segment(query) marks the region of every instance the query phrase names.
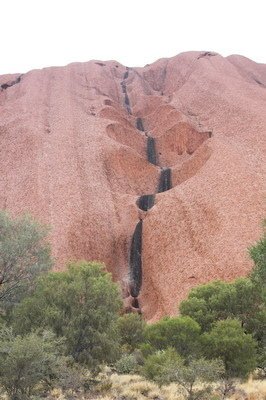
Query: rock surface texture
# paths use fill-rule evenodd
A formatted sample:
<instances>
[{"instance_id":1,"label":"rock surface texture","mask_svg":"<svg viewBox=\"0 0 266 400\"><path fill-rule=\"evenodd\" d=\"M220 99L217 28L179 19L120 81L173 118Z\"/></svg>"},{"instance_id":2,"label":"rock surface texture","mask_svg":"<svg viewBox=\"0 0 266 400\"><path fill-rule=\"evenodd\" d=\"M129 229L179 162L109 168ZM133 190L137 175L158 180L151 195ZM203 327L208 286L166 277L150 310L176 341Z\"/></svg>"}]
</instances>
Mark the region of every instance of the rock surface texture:
<instances>
[{"instance_id":1,"label":"rock surface texture","mask_svg":"<svg viewBox=\"0 0 266 400\"><path fill-rule=\"evenodd\" d=\"M247 274L252 266L246 249L260 237L262 220L265 215L266 89L266 65L258 64L242 56L222 57L218 54L206 52L187 52L170 59L162 59L143 68L128 68L114 61L77 63L62 67L31 71L23 75L17 74L0 76L0 208L9 210L15 215L27 211L51 227L50 238L57 269L63 269L68 260L82 259L103 261L115 279L121 282L127 310L143 313L146 319L155 320L166 314L175 314L179 303L193 286L214 279L230 279Z\"/></svg>"}]
</instances>

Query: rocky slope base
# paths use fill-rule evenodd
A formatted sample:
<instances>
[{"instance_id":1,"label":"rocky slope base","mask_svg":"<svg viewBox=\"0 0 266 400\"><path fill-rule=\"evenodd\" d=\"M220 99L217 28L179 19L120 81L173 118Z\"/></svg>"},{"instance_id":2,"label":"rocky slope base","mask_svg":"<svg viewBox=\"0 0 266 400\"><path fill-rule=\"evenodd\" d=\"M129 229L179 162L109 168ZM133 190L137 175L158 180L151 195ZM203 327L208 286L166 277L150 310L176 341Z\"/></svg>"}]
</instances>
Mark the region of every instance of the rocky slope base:
<instances>
[{"instance_id":1,"label":"rocky slope base","mask_svg":"<svg viewBox=\"0 0 266 400\"><path fill-rule=\"evenodd\" d=\"M258 64L242 56L222 57L216 53L202 52L187 52L170 59L162 59L143 68L129 68L113 61L103 62L93 61L31 71L25 74L0 75L0 208L10 210L14 215L27 211L51 226L50 238L57 269L63 269L67 260L83 259L104 261L115 280L121 281L127 310L142 311L146 319L154 320L166 314L176 314L178 304L193 286L217 278L228 280L247 274L252 266L246 249L260 237L262 220L265 215L266 85L266 65Z\"/></svg>"}]
</instances>

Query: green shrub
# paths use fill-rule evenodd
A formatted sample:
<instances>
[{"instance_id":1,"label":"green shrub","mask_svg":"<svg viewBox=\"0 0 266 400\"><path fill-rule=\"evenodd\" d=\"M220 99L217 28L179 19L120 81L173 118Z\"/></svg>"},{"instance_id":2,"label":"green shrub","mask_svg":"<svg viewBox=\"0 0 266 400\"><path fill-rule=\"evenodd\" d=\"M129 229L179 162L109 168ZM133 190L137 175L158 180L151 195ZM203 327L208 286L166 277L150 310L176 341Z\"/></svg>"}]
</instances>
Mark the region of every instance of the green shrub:
<instances>
[{"instance_id":1,"label":"green shrub","mask_svg":"<svg viewBox=\"0 0 266 400\"><path fill-rule=\"evenodd\" d=\"M117 322L117 326L118 334L120 339L120 343L122 346L124 351L131 352L139 346L143 341L144 336L145 322L140 315L133 313L129 314L126 314L120 317Z\"/></svg>"},{"instance_id":2,"label":"green shrub","mask_svg":"<svg viewBox=\"0 0 266 400\"><path fill-rule=\"evenodd\" d=\"M188 298L181 303L180 308L181 315L189 316L199 323L203 331L207 331L211 329L213 323L219 320L230 318L237 318L241 320L244 326L248 326L251 319L258 310L260 300L259 299L254 286L250 279L246 278L240 278L231 283L220 281L215 281L193 288L190 292Z\"/></svg>"},{"instance_id":3,"label":"green shrub","mask_svg":"<svg viewBox=\"0 0 266 400\"><path fill-rule=\"evenodd\" d=\"M5 211L0 211L0 312L5 313L33 290L35 279L40 273L48 271L52 267L52 262L50 248L46 240L48 230L28 215L21 216L15 219L11 218Z\"/></svg>"},{"instance_id":4,"label":"green shrub","mask_svg":"<svg viewBox=\"0 0 266 400\"><path fill-rule=\"evenodd\" d=\"M11 329L3 327L0 333L0 383L12 400L26 399L30 398L38 384L43 383L47 383L51 384L53 380L57 380L63 362L65 366L65 359L60 354L61 342L55 339L54 335L48 332L44 332L41 336L34 333L30 333L24 337L14 335Z\"/></svg>"},{"instance_id":5,"label":"green shrub","mask_svg":"<svg viewBox=\"0 0 266 400\"><path fill-rule=\"evenodd\" d=\"M119 311L122 305L121 295L117 284L113 283L110 274L105 271L103 265L97 263L79 262L69 266L66 272L50 272L38 280L36 288L32 296L27 298L16 308L13 319L14 329L19 333L27 333L36 328L50 329L58 336L66 337L67 352L78 362L86 364L89 368L96 368L100 364L106 362L113 362L119 354L119 342L115 327Z\"/></svg>"},{"instance_id":6,"label":"green shrub","mask_svg":"<svg viewBox=\"0 0 266 400\"><path fill-rule=\"evenodd\" d=\"M201 329L198 323L189 317L176 317L172 318L166 317L155 323L147 326L145 332L145 342L156 350L162 350L172 346L182 357L187 357L190 355L199 353L200 347L200 337Z\"/></svg>"},{"instance_id":7,"label":"green shrub","mask_svg":"<svg viewBox=\"0 0 266 400\"><path fill-rule=\"evenodd\" d=\"M185 362L173 349L169 348L169 349L155 353L146 359L142 372L147 379L153 380L160 384L168 384L172 382L178 383L182 389L182 393L186 398L191 400L196 399L206 399L206 395L211 392L211 387L209 383L219 379L224 371L223 363L219 360L206 360L202 358L198 359L191 359Z\"/></svg>"},{"instance_id":8,"label":"green shrub","mask_svg":"<svg viewBox=\"0 0 266 400\"><path fill-rule=\"evenodd\" d=\"M177 368L181 365L183 361L179 355L178 355L174 349L168 348L169 349L159 351L147 357L147 358L141 371L143 375L144 375L146 379L152 380L160 384L170 383L171 381L168 376L169 369L173 369Z\"/></svg>"},{"instance_id":9,"label":"green shrub","mask_svg":"<svg viewBox=\"0 0 266 400\"><path fill-rule=\"evenodd\" d=\"M261 239L253 246L249 249L249 252L255 266L250 275L251 279L256 283L257 288L261 289L264 300L265 302L266 300L266 221L265 219L263 226L263 235Z\"/></svg>"},{"instance_id":10,"label":"green shrub","mask_svg":"<svg viewBox=\"0 0 266 400\"><path fill-rule=\"evenodd\" d=\"M239 278L230 283L221 281L216 281L205 284L192 289L187 299L182 302L180 306L180 311L183 316L189 316L199 323L203 331L210 331L216 322L228 319L238 319L245 332L251 334L257 343L257 367L266 373L266 336L265 332L266 320L266 231L264 222L264 236L254 246L249 249L249 253L255 264L248 278Z\"/></svg>"},{"instance_id":11,"label":"green shrub","mask_svg":"<svg viewBox=\"0 0 266 400\"><path fill-rule=\"evenodd\" d=\"M225 367L225 379L234 378L246 378L250 372L254 370L256 366L256 343L250 334L246 334L242 328L240 321L227 319L223 321L217 321L210 332L204 334L205 355L209 358L219 358L223 360Z\"/></svg>"},{"instance_id":12,"label":"green shrub","mask_svg":"<svg viewBox=\"0 0 266 400\"><path fill-rule=\"evenodd\" d=\"M120 374L129 374L134 373L136 372L138 368L138 364L136 359L134 355L132 354L124 354L121 358L121 359L116 362L115 367L116 371Z\"/></svg>"}]
</instances>

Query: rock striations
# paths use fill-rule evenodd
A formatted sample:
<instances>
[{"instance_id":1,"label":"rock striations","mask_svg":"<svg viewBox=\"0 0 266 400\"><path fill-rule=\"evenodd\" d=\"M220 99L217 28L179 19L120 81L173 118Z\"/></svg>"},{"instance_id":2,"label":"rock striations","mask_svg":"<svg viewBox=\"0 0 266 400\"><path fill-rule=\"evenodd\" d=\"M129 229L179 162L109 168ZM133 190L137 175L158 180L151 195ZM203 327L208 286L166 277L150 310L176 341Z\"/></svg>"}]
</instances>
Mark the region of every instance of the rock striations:
<instances>
[{"instance_id":1,"label":"rock striations","mask_svg":"<svg viewBox=\"0 0 266 400\"><path fill-rule=\"evenodd\" d=\"M223 57L215 53L205 52L187 52L170 59L162 59L143 68L128 68L114 61L77 63L62 67L31 71L23 75L0 75L0 208L10 210L14 215L27 211L51 227L50 239L57 269L62 269L68 260L82 259L103 261L115 279L121 283L127 311L143 312L146 319L155 320L163 315L176 313L178 304L193 286L214 279L230 279L247 274L252 266L246 249L261 235L261 221L265 215L266 87L266 65L258 64L242 56Z\"/></svg>"}]
</instances>

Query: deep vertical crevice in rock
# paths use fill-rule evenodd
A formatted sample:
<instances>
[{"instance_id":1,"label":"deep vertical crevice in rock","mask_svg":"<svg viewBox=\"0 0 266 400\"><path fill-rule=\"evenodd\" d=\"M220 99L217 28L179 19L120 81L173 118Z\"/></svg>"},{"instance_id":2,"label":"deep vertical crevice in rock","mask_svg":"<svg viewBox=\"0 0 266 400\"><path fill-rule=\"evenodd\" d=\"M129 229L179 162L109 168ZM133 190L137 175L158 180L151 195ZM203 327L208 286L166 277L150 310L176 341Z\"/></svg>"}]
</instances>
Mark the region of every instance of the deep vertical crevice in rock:
<instances>
[{"instance_id":1,"label":"deep vertical crevice in rock","mask_svg":"<svg viewBox=\"0 0 266 400\"><path fill-rule=\"evenodd\" d=\"M122 93L120 97L123 108L127 110L128 115L126 119L133 129L132 122L135 126L135 132L139 131L139 140L146 148L146 161L155 166L158 173L157 184L153 194L143 194L138 197L136 204L139 210L137 212L140 220L136 224L131 240L130 247L127 260L129 281L127 281L126 293L124 295L124 312L137 312L141 314L142 299L141 295L142 281L146 281L145 261L149 261L142 259L142 245L147 245L143 230L143 223L142 219L149 218L148 214L155 205L156 201L156 194L164 192L172 189L172 168L165 166L161 167L160 147L156 148L164 143L159 137L153 136L154 125L150 131L149 121L152 121L149 111L144 103L144 108L140 109L143 99L138 100L136 90L134 83L133 70L127 67L122 76L120 82ZM166 73L166 66L161 77L160 86L154 89L163 93L164 84ZM175 136L176 123L180 120L180 116L178 115L177 121L169 121L169 125L172 124L173 132ZM168 105L164 112L168 113L172 113L174 107ZM128 93L128 85L129 81L133 90L130 99ZM192 144L187 151L188 154L192 154L194 150L189 150L195 145L192 139ZM130 100L134 101L135 107L131 110ZM213 135L211 130L205 133L210 137ZM213 56L209 53L204 53L202 57ZM186 133L188 142L189 142L191 133ZM150 165L147 170L155 169ZM147 92L143 90L144 95L147 96ZM134 112L137 108L139 112ZM193 127L191 131L196 131ZM195 137L195 142L199 139ZM179 141L178 137L174 140ZM162 107L167 106L164 103ZM177 148L176 153L179 155ZM181 134L181 142L183 140ZM143 77L139 76L140 80ZM159 118L159 123L162 123Z\"/></svg>"},{"instance_id":2,"label":"deep vertical crevice in rock","mask_svg":"<svg viewBox=\"0 0 266 400\"><path fill-rule=\"evenodd\" d=\"M130 302L129 312L137 312L141 313L141 311L138 297L140 293L142 282L142 258L143 226L143 222L141 219L136 225L134 232L132 236L129 259L129 269L130 283L129 287L130 295L128 298ZM155 140L145 129L143 121L141 117L137 117L135 123L136 129L141 132L144 132L147 139L147 146L146 151L147 161L154 165L158 165L157 163L156 144ZM171 189L172 185L171 178L171 168L161 168L161 172L159 180L158 193ZM147 212L155 205L155 194L144 194L138 198L136 204L140 210ZM126 80L129 78L129 69L127 68L122 81L121 86L124 97L124 105L128 113L132 114L129 97L128 97Z\"/></svg>"},{"instance_id":3,"label":"deep vertical crevice in rock","mask_svg":"<svg viewBox=\"0 0 266 400\"><path fill-rule=\"evenodd\" d=\"M140 131L144 132L145 131L143 123L142 118L137 118L136 123L136 128Z\"/></svg>"},{"instance_id":4,"label":"deep vertical crevice in rock","mask_svg":"<svg viewBox=\"0 0 266 400\"><path fill-rule=\"evenodd\" d=\"M130 68L126 67L126 72L124 74L123 78L124 80L128 78L129 74L129 69Z\"/></svg>"},{"instance_id":5,"label":"deep vertical crevice in rock","mask_svg":"<svg viewBox=\"0 0 266 400\"><path fill-rule=\"evenodd\" d=\"M129 98L127 92L125 94L125 105L128 113L131 114L132 114L131 109Z\"/></svg>"},{"instance_id":6,"label":"deep vertical crevice in rock","mask_svg":"<svg viewBox=\"0 0 266 400\"><path fill-rule=\"evenodd\" d=\"M155 195L153 194L150 194L146 195L140 196L137 202L138 207L142 210L145 211L147 211L154 206L155 199Z\"/></svg>"},{"instance_id":7,"label":"deep vertical crevice in rock","mask_svg":"<svg viewBox=\"0 0 266 400\"><path fill-rule=\"evenodd\" d=\"M149 162L155 165L157 165L156 148L155 144L155 140L154 138L149 136L147 139L147 158Z\"/></svg>"},{"instance_id":8,"label":"deep vertical crevice in rock","mask_svg":"<svg viewBox=\"0 0 266 400\"><path fill-rule=\"evenodd\" d=\"M136 298L133 298L132 303L132 307L137 310L140 310L140 306L139 303L138 298L134 297Z\"/></svg>"},{"instance_id":9,"label":"deep vertical crevice in rock","mask_svg":"<svg viewBox=\"0 0 266 400\"><path fill-rule=\"evenodd\" d=\"M158 193L164 192L171 189L172 187L171 170L170 168L162 168L159 181Z\"/></svg>"},{"instance_id":10,"label":"deep vertical crevice in rock","mask_svg":"<svg viewBox=\"0 0 266 400\"><path fill-rule=\"evenodd\" d=\"M130 68L126 67L126 71L123 76L123 79L121 83L122 91L124 95L124 105L126 109L129 114L132 114L130 103L129 97L127 92L127 88L125 80L128 78L129 74L129 69Z\"/></svg>"},{"instance_id":11,"label":"deep vertical crevice in rock","mask_svg":"<svg viewBox=\"0 0 266 400\"><path fill-rule=\"evenodd\" d=\"M142 227L143 223L141 219L137 224L133 235L131 244L130 253L130 293L133 298L137 298L139 294L141 288L142 278Z\"/></svg>"}]
</instances>

